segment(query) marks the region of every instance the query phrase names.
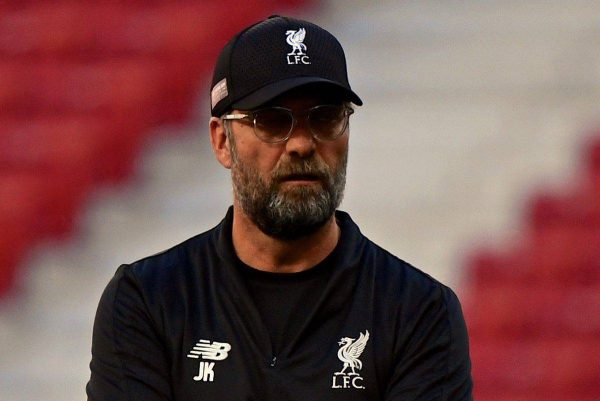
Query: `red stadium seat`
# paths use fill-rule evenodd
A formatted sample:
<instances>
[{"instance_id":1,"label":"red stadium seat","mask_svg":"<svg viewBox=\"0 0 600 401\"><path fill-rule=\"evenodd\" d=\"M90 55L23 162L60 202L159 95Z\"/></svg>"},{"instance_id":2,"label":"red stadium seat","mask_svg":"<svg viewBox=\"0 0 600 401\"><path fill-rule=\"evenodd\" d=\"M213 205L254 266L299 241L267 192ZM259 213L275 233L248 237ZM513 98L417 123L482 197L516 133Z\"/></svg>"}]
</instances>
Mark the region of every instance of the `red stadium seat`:
<instances>
[{"instance_id":1,"label":"red stadium seat","mask_svg":"<svg viewBox=\"0 0 600 401\"><path fill-rule=\"evenodd\" d=\"M19 77L17 66L13 63L8 62L0 58L0 110L5 112L16 105L24 102L25 98Z\"/></svg>"},{"instance_id":2,"label":"red stadium seat","mask_svg":"<svg viewBox=\"0 0 600 401\"><path fill-rule=\"evenodd\" d=\"M562 226L553 226L531 233L530 237L528 257L528 261L532 274L536 279L544 281L567 282L572 282L580 280L585 280L585 277L580 277L577 273L576 268L580 266L587 250L594 246L594 241L595 235L590 236L586 236L584 229L578 227Z\"/></svg>"},{"instance_id":3,"label":"red stadium seat","mask_svg":"<svg viewBox=\"0 0 600 401\"><path fill-rule=\"evenodd\" d=\"M539 395L533 394L522 394L518 392L503 392L498 395L498 391L485 392L480 390L476 385L474 392L474 399L478 401L598 401L598 394L588 394L584 393L578 394L562 394L558 395L546 394Z\"/></svg>"},{"instance_id":4,"label":"red stadium seat","mask_svg":"<svg viewBox=\"0 0 600 401\"><path fill-rule=\"evenodd\" d=\"M43 170L61 171L68 175L81 176L82 182L116 182L130 175L142 142L141 127L135 123L122 119L109 120L87 115L67 115L60 117L41 117L26 119L13 118L0 120L0 165L21 166Z\"/></svg>"},{"instance_id":5,"label":"red stadium seat","mask_svg":"<svg viewBox=\"0 0 600 401\"><path fill-rule=\"evenodd\" d=\"M521 340L527 338L571 338L592 339L600 336L600 314L595 312L600 310L600 285L593 286L587 285L568 286L554 285L517 285L493 283L489 285L479 284L470 289L469 296L465 298L465 316L472 339L510 339Z\"/></svg>"},{"instance_id":6,"label":"red stadium seat","mask_svg":"<svg viewBox=\"0 0 600 401\"><path fill-rule=\"evenodd\" d=\"M20 174L9 174L0 170L0 218L0 259L0 296L4 294L12 285L15 279L17 266L22 259L27 249L45 234L38 229L39 218L43 216L43 209L42 200L44 195L40 187L36 183L26 179Z\"/></svg>"},{"instance_id":7,"label":"red stadium seat","mask_svg":"<svg viewBox=\"0 0 600 401\"><path fill-rule=\"evenodd\" d=\"M514 243L512 248L501 252L483 249L474 253L468 261L468 269L471 273L470 279L475 286L479 283L513 283L517 285L525 284L548 283L571 284L600 283L600 263L596 260L600 252L600 236L595 228L584 226L574 226L558 224L524 232L523 237Z\"/></svg>"},{"instance_id":8,"label":"red stadium seat","mask_svg":"<svg viewBox=\"0 0 600 401\"><path fill-rule=\"evenodd\" d=\"M530 202L527 218L534 230L538 230L559 225L571 227L586 227L596 229L600 229L600 191L597 191L583 180L576 186L572 186L563 190L559 193L552 193L544 192L534 195Z\"/></svg>"},{"instance_id":9,"label":"red stadium seat","mask_svg":"<svg viewBox=\"0 0 600 401\"><path fill-rule=\"evenodd\" d=\"M591 133L590 138L584 145L584 152L583 156L585 168L585 173L591 185L594 189L596 194L600 193L600 128L599 128L592 132Z\"/></svg>"},{"instance_id":10,"label":"red stadium seat","mask_svg":"<svg viewBox=\"0 0 600 401\"><path fill-rule=\"evenodd\" d=\"M151 126L160 118L161 92L164 86L166 77L164 69L155 63L132 59L116 61L106 61L89 63L54 61L46 61L33 64L26 61L5 61L0 64L0 71L7 71L13 83L11 87L1 99L4 113L27 115L37 114L86 113L100 114L108 118L116 116L127 116L131 119L139 119L145 122L147 126Z\"/></svg>"},{"instance_id":11,"label":"red stadium seat","mask_svg":"<svg viewBox=\"0 0 600 401\"><path fill-rule=\"evenodd\" d=\"M88 181L92 182L94 171L94 161L101 156L97 138L84 131L86 127L78 126L77 121L55 117L26 119L5 118L0 123L0 165L13 168L22 167L29 170L59 170L74 174L87 170L89 176Z\"/></svg>"},{"instance_id":12,"label":"red stadium seat","mask_svg":"<svg viewBox=\"0 0 600 401\"><path fill-rule=\"evenodd\" d=\"M470 274L469 278L471 285L502 283L514 283L518 285L526 283L533 283L534 279L524 256L527 251L515 250L510 250L502 252L490 249L480 249L473 253L467 262L467 268Z\"/></svg>"},{"instance_id":13,"label":"red stadium seat","mask_svg":"<svg viewBox=\"0 0 600 401\"><path fill-rule=\"evenodd\" d=\"M471 346L474 371L474 381L482 393L494 393L498 394L509 393L525 395L558 397L565 395L590 394L595 391L600 395L600 367L598 362L600 355L600 342L595 341L546 340L515 342L505 341L478 341Z\"/></svg>"},{"instance_id":14,"label":"red stadium seat","mask_svg":"<svg viewBox=\"0 0 600 401\"><path fill-rule=\"evenodd\" d=\"M192 60L198 60L212 64L213 60L206 60L207 56L213 58L228 38L245 25L263 18L274 5L266 1L254 2L251 7L232 7L230 3L224 2L191 1L193 2L158 2L151 4L146 3L143 7L136 5L111 9L105 7L100 18L110 25L111 29L102 29L103 35L98 37L98 50L114 54L159 54L166 57L186 55Z\"/></svg>"},{"instance_id":15,"label":"red stadium seat","mask_svg":"<svg viewBox=\"0 0 600 401\"><path fill-rule=\"evenodd\" d=\"M6 120L1 123L0 148L0 170L6 174L17 174L43 191L40 199L45 213L39 217L39 230L57 235L67 235L72 231L74 215L90 190L96 178L94 161L100 156L96 138L86 132L84 127L79 127L73 124L66 124L61 121L45 120L35 120L27 122Z\"/></svg>"},{"instance_id":16,"label":"red stadium seat","mask_svg":"<svg viewBox=\"0 0 600 401\"><path fill-rule=\"evenodd\" d=\"M108 117L127 115L131 118L143 118L149 126L159 121L161 92L164 84L164 74L156 64L142 60L131 59L86 63L46 63L32 67L31 76L38 78L37 83L30 88L30 99L36 103L39 108L61 112L73 112L100 113Z\"/></svg>"},{"instance_id":17,"label":"red stadium seat","mask_svg":"<svg viewBox=\"0 0 600 401\"><path fill-rule=\"evenodd\" d=\"M596 285L576 286L564 291L558 304L555 310L556 315L554 318L557 322L556 328L561 335L567 336L595 339L600 338L600 285Z\"/></svg>"},{"instance_id":18,"label":"red stadium seat","mask_svg":"<svg viewBox=\"0 0 600 401\"><path fill-rule=\"evenodd\" d=\"M0 22L0 54L11 56L35 55L70 56L88 56L99 53L114 56L142 54L163 55L184 54L200 60L216 53L227 39L245 25L263 18L276 6L281 6L281 1L263 1L253 2L252 7L232 7L230 3L217 1L155 2L92 2L56 1L51 3L35 2L7 11Z\"/></svg>"},{"instance_id":19,"label":"red stadium seat","mask_svg":"<svg viewBox=\"0 0 600 401\"><path fill-rule=\"evenodd\" d=\"M0 20L0 54L7 56L17 56L43 54L54 54L62 52L66 49L73 49L77 47L77 42L83 39L76 26L81 22L77 17L77 2L54 2L46 4L42 3L32 4L10 10Z\"/></svg>"}]
</instances>

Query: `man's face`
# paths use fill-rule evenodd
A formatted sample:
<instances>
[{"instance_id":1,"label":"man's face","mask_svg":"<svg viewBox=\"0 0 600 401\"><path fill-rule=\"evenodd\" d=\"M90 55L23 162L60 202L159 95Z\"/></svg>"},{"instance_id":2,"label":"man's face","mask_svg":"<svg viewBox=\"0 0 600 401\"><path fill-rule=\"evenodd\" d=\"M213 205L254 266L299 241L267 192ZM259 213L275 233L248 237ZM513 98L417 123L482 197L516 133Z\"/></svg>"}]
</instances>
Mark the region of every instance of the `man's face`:
<instances>
[{"instance_id":1,"label":"man's face","mask_svg":"<svg viewBox=\"0 0 600 401\"><path fill-rule=\"evenodd\" d=\"M236 122L232 124L230 138L232 158L232 176L234 195L239 205L247 216L267 235L281 239L294 239L313 233L330 220L342 200L345 183L348 143L348 131L333 141L320 141L313 138L304 120L298 122L287 142L272 144L263 142L254 135L251 124ZM331 103L331 100L301 91L294 91L280 97L270 104L288 108L298 112L317 105Z\"/></svg>"}]
</instances>

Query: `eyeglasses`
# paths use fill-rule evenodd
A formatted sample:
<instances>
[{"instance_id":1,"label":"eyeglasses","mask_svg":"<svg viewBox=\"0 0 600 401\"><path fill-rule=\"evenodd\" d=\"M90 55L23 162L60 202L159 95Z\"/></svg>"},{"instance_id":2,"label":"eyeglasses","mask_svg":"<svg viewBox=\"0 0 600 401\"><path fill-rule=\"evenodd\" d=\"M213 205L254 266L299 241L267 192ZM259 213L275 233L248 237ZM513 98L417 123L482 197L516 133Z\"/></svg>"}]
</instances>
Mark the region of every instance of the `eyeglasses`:
<instances>
[{"instance_id":1,"label":"eyeglasses","mask_svg":"<svg viewBox=\"0 0 600 401\"><path fill-rule=\"evenodd\" d=\"M269 107L251 111L247 111L239 114L227 114L222 117L223 120L244 120L253 124L254 132L256 136L264 142L273 143L283 142L289 139L298 120L293 111L289 109L281 107ZM344 133L348 125L350 115L354 113L353 109L345 105L319 105L301 112L313 137L319 140L330 141L336 139Z\"/></svg>"}]
</instances>

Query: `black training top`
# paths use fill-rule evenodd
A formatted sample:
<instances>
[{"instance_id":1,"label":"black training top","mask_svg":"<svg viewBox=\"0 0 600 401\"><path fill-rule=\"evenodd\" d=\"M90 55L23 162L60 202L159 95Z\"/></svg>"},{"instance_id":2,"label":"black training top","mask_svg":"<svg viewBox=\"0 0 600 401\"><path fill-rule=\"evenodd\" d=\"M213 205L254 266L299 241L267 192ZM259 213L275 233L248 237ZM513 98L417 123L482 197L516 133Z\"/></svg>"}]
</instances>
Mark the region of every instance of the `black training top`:
<instances>
[{"instance_id":1,"label":"black training top","mask_svg":"<svg viewBox=\"0 0 600 401\"><path fill-rule=\"evenodd\" d=\"M289 336L301 329L314 307L319 295L323 292L333 268L331 261L336 253L332 253L317 265L307 270L295 273L275 273L258 270L248 266L239 261L240 270L252 300L258 311L261 318L268 330L274 354L278 355L285 345Z\"/></svg>"},{"instance_id":2,"label":"black training top","mask_svg":"<svg viewBox=\"0 0 600 401\"><path fill-rule=\"evenodd\" d=\"M363 236L347 214L337 211L336 217L341 228L341 238L333 253L327 259L328 270L321 291L313 296L301 318L295 317L294 329L281 331L276 349L271 345L272 334L261 315L232 246L231 235L233 213L231 208L224 220L216 227L166 251L119 268L101 298L94 326L90 380L87 386L88 401L200 401L335 401L360 400L413 401L419 400L470 401L472 389L467 334L458 299L450 289L379 247Z\"/></svg>"}]
</instances>

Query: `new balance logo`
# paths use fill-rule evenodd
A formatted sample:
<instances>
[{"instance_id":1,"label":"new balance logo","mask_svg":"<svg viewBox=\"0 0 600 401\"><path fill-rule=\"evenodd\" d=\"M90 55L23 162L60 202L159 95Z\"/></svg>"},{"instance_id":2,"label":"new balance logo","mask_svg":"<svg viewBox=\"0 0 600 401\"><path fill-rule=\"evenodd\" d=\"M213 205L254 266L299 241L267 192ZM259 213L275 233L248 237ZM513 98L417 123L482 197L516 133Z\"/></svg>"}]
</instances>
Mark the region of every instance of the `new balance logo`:
<instances>
[{"instance_id":1,"label":"new balance logo","mask_svg":"<svg viewBox=\"0 0 600 401\"><path fill-rule=\"evenodd\" d=\"M228 357L228 354L231 349L231 345L227 343L205 340L200 339L192 349L187 356L188 358L218 361L222 361ZM210 382L214 381L215 371L214 373L215 362L210 362L200 361L198 371L198 375L194 376L193 380L197 381Z\"/></svg>"},{"instance_id":2,"label":"new balance logo","mask_svg":"<svg viewBox=\"0 0 600 401\"><path fill-rule=\"evenodd\" d=\"M203 359L214 360L222 360L227 359L228 353L231 349L231 345L227 343L215 342L211 342L207 340L199 340L187 356L188 358L192 358L197 359L200 357Z\"/></svg>"}]
</instances>

